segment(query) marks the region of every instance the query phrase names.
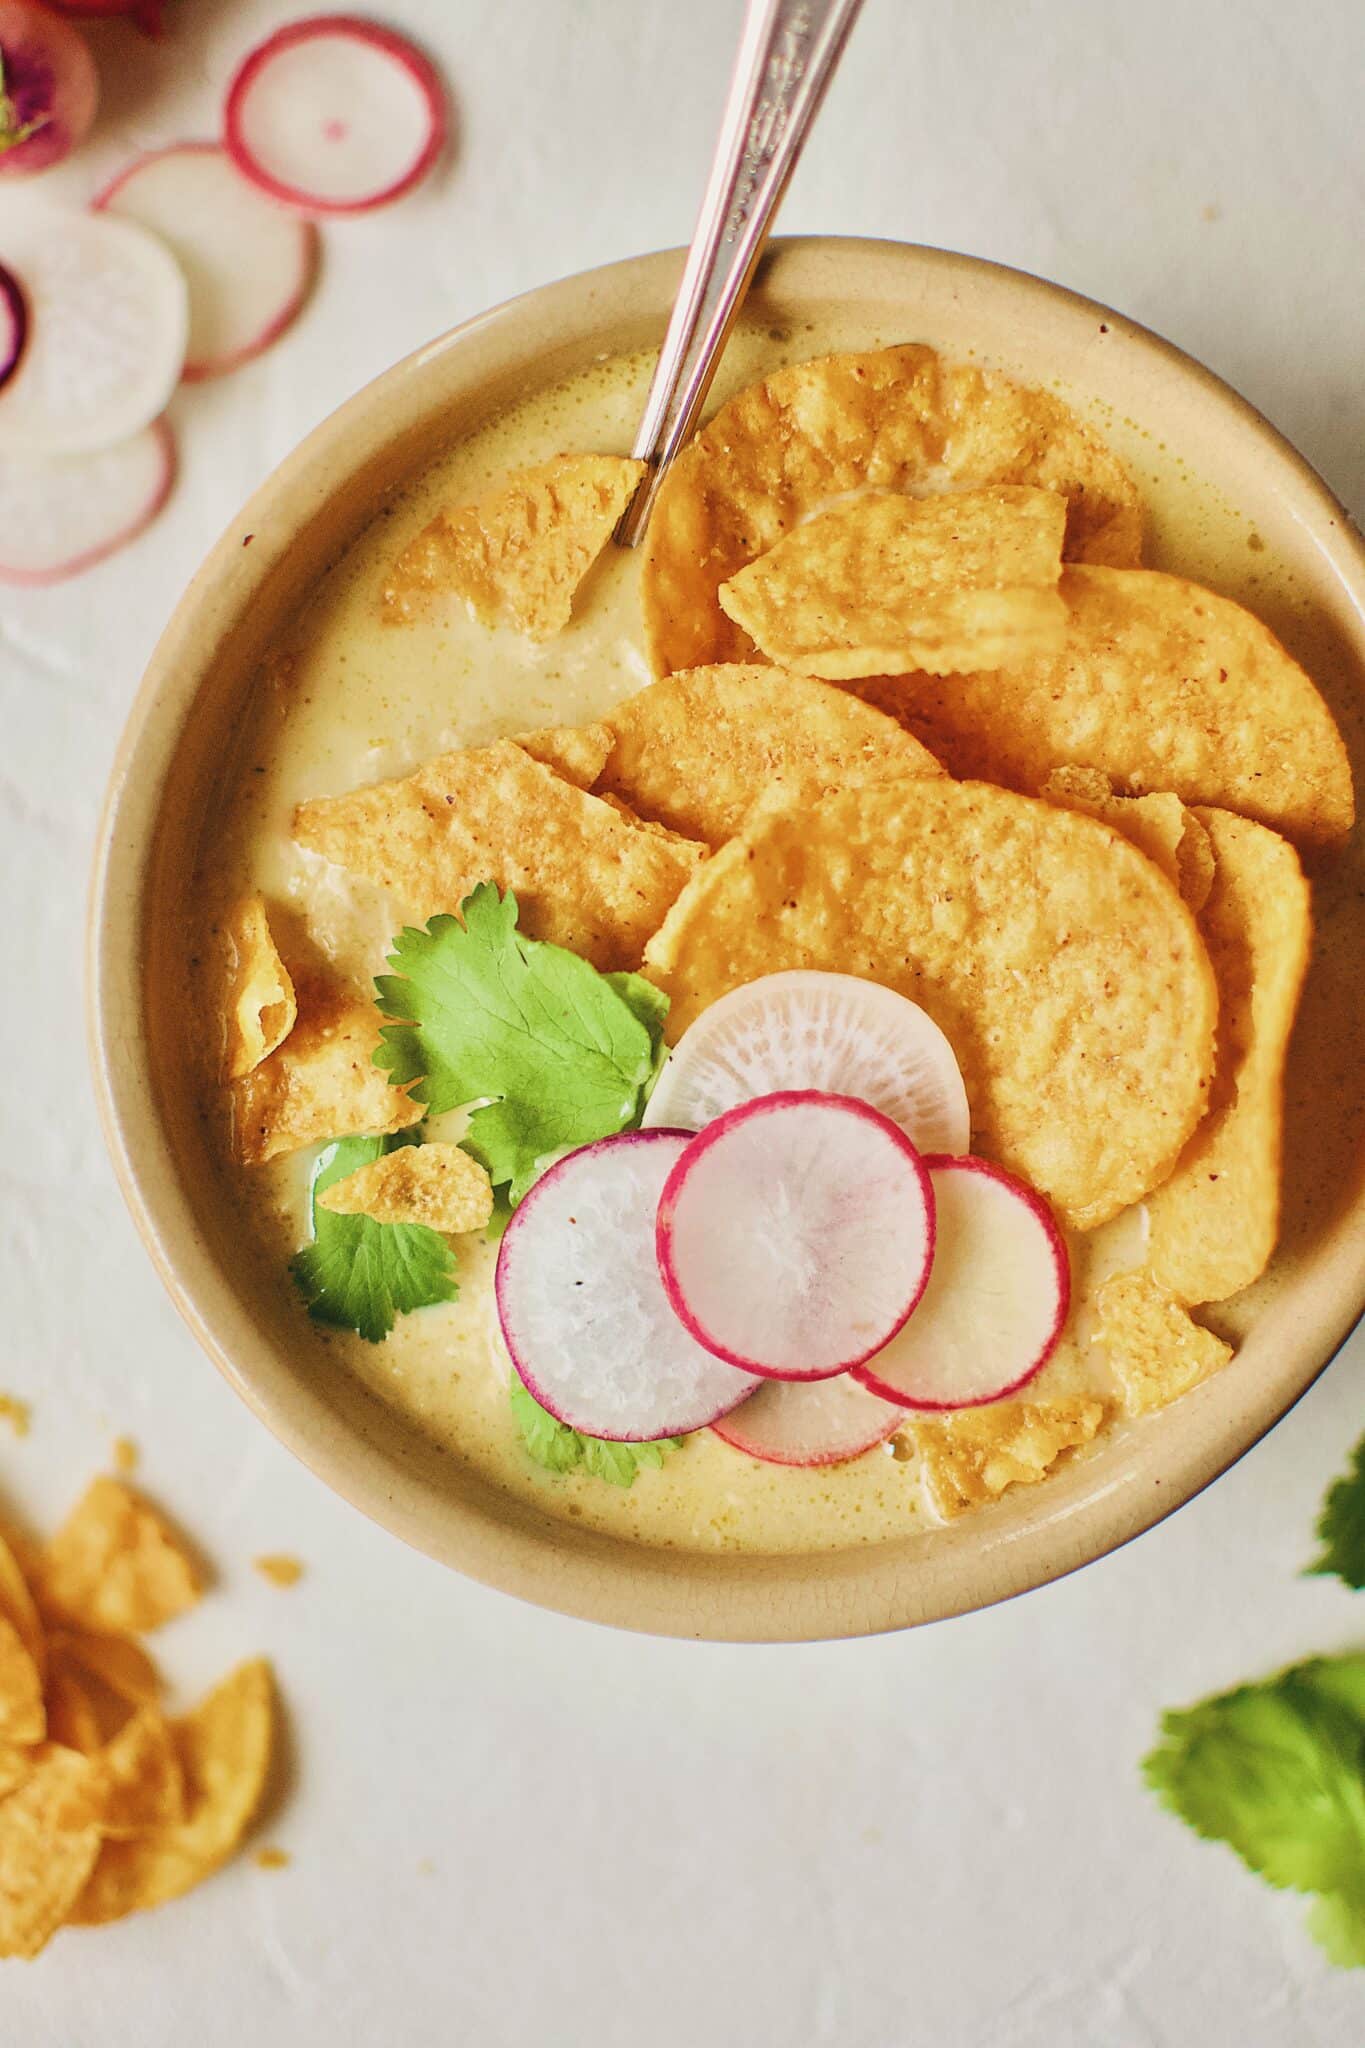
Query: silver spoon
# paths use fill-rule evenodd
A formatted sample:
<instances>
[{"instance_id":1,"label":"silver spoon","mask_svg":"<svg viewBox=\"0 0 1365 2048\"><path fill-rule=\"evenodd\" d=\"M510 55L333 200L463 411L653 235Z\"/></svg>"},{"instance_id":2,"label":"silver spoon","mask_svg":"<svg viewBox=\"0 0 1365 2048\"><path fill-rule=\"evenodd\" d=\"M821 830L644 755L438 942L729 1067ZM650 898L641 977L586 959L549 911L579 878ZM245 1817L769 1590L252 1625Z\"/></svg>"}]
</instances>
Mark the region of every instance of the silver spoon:
<instances>
[{"instance_id":1,"label":"silver spoon","mask_svg":"<svg viewBox=\"0 0 1365 2048\"><path fill-rule=\"evenodd\" d=\"M642 536L658 489L668 467L693 430L780 202L863 0L749 0L734 75L698 222L632 454L650 467L615 534L620 544L634 546Z\"/></svg>"}]
</instances>

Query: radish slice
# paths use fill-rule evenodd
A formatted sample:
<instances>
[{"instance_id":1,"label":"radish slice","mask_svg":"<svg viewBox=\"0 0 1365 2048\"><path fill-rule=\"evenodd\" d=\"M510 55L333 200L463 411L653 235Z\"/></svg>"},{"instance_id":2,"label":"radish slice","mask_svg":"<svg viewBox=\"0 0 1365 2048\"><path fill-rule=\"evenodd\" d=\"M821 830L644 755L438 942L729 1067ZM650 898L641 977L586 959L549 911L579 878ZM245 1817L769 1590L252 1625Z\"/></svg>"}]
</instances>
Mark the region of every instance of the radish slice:
<instances>
[{"instance_id":1,"label":"radish slice","mask_svg":"<svg viewBox=\"0 0 1365 2048\"><path fill-rule=\"evenodd\" d=\"M16 279L0 264L0 388L13 375L23 351L27 333L27 313L23 296Z\"/></svg>"},{"instance_id":2,"label":"radish slice","mask_svg":"<svg viewBox=\"0 0 1365 2048\"><path fill-rule=\"evenodd\" d=\"M31 315L29 336L22 360L0 394L0 449L46 455L84 453L129 439L161 414L182 372L188 327L186 284L169 253L140 227L105 215L33 207L0 223L0 255L20 279Z\"/></svg>"},{"instance_id":3,"label":"radish slice","mask_svg":"<svg viewBox=\"0 0 1365 2048\"><path fill-rule=\"evenodd\" d=\"M762 1461L791 1466L817 1466L851 1460L882 1443L906 1422L904 1408L871 1394L847 1374L811 1383L769 1380L728 1417L713 1425L713 1433L737 1450Z\"/></svg>"},{"instance_id":4,"label":"radish slice","mask_svg":"<svg viewBox=\"0 0 1365 2048\"><path fill-rule=\"evenodd\" d=\"M84 456L43 457L0 453L0 583L39 585L62 581L93 565L140 533L162 507L171 487L175 470L174 442L167 424L158 421L124 443Z\"/></svg>"},{"instance_id":5,"label":"radish slice","mask_svg":"<svg viewBox=\"0 0 1365 2048\"><path fill-rule=\"evenodd\" d=\"M230 85L225 114L225 145L244 174L274 198L311 213L337 215L366 211L402 197L432 168L444 143L447 117L444 87L429 60L404 38L367 20L345 15L326 15L291 23L247 56Z\"/></svg>"},{"instance_id":6,"label":"radish slice","mask_svg":"<svg viewBox=\"0 0 1365 2048\"><path fill-rule=\"evenodd\" d=\"M668 1176L657 1213L658 1260L669 1302L689 1333L717 1356L744 1371L778 1379L812 1381L846 1371L879 1351L910 1316L928 1280L934 1242L933 1194L919 1154L897 1125L864 1102L813 1091L775 1093L727 1112L687 1145Z\"/></svg>"},{"instance_id":7,"label":"radish slice","mask_svg":"<svg viewBox=\"0 0 1365 2048\"><path fill-rule=\"evenodd\" d=\"M0 0L0 177L21 177L51 168L68 156L84 139L92 125L99 101L98 73L85 38L71 25L32 0Z\"/></svg>"},{"instance_id":8,"label":"radish slice","mask_svg":"<svg viewBox=\"0 0 1365 2048\"><path fill-rule=\"evenodd\" d=\"M922 1152L965 1152L970 1142L970 1119L965 1089L952 1048L940 1029L919 1006L877 983L842 974L796 970L761 976L716 1001L694 1022L671 1053L646 1109L644 1124L699 1130L733 1107L779 1090L811 1089L858 1098L890 1117Z\"/></svg>"},{"instance_id":9,"label":"radish slice","mask_svg":"<svg viewBox=\"0 0 1365 2048\"><path fill-rule=\"evenodd\" d=\"M1070 1276L1066 1247L1048 1208L1034 1191L994 1165L976 1158L930 1158L926 1162L933 1185L938 1227L933 1271L913 1319L884 1350L858 1370L857 1378L869 1391L910 1408L951 1409L990 1402L1016 1392L1037 1374L1055 1349L1069 1312Z\"/></svg>"},{"instance_id":10,"label":"radish slice","mask_svg":"<svg viewBox=\"0 0 1365 2048\"><path fill-rule=\"evenodd\" d=\"M227 152L215 143L191 142L169 146L137 159L103 191L94 206L154 233L172 252L185 278L189 296L189 336L183 376L189 382L227 373L267 348L291 323L306 298L316 261L317 231L313 223L278 205L242 176Z\"/></svg>"},{"instance_id":11,"label":"radish slice","mask_svg":"<svg viewBox=\"0 0 1365 2048\"><path fill-rule=\"evenodd\" d=\"M668 1306L655 1257L655 1216L665 1179L689 1141L685 1134L657 1131L615 1135L570 1153L542 1175L514 1213L501 1242L494 1282L500 1325L515 1368L534 1397L559 1420L585 1433L612 1440L645 1441L688 1433L715 1421L745 1399L757 1382L718 1360L689 1336Z\"/></svg>"}]
</instances>

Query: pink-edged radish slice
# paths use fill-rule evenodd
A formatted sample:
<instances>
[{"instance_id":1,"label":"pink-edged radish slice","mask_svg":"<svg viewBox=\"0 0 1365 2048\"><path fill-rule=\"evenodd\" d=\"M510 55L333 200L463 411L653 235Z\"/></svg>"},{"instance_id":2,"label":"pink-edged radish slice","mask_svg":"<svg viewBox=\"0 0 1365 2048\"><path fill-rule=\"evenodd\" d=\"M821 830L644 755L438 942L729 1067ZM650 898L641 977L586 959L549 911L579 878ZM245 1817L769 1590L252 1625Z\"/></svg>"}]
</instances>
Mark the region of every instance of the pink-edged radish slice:
<instances>
[{"instance_id":1,"label":"pink-edged radish slice","mask_svg":"<svg viewBox=\"0 0 1365 2048\"><path fill-rule=\"evenodd\" d=\"M686 1134L656 1131L619 1134L571 1152L542 1175L515 1211L501 1242L494 1281L499 1321L512 1362L529 1391L553 1416L581 1432L609 1440L644 1441L689 1433L719 1419L747 1397L758 1381L719 1361L686 1332L667 1302L655 1255L655 1215L667 1175L689 1142Z\"/></svg>"},{"instance_id":2,"label":"pink-edged radish slice","mask_svg":"<svg viewBox=\"0 0 1365 2048\"><path fill-rule=\"evenodd\" d=\"M24 298L17 280L0 264L0 388L12 376L17 368L26 341L28 322Z\"/></svg>"},{"instance_id":3,"label":"pink-edged radish slice","mask_svg":"<svg viewBox=\"0 0 1365 2048\"><path fill-rule=\"evenodd\" d=\"M0 453L0 583L42 585L63 581L87 569L137 536L162 509L175 475L174 441L166 422L158 421L123 443L87 455L46 457Z\"/></svg>"},{"instance_id":4,"label":"pink-edged radish slice","mask_svg":"<svg viewBox=\"0 0 1365 2048\"><path fill-rule=\"evenodd\" d=\"M133 222L157 236L172 253L186 281L189 298L189 334L183 374L186 381L198 381L226 373L261 353L288 328L307 296L316 263L317 231L313 223L269 198L243 176L227 152L214 142L185 142L139 157L109 184L93 204L102 211Z\"/></svg>"},{"instance_id":5,"label":"pink-edged radish slice","mask_svg":"<svg viewBox=\"0 0 1365 2048\"><path fill-rule=\"evenodd\" d=\"M161 414L182 373L188 330L188 300L184 279L167 249L143 229L108 215L32 206L0 218L0 258L18 277L28 306L29 336L19 367L0 392L0 450L44 455L85 453L128 440Z\"/></svg>"},{"instance_id":6,"label":"pink-edged radish slice","mask_svg":"<svg viewBox=\"0 0 1365 2048\"><path fill-rule=\"evenodd\" d=\"M714 1434L737 1450L759 1460L789 1466L818 1466L848 1461L884 1443L906 1421L905 1410L868 1392L846 1373L814 1383L768 1380L729 1416L712 1426Z\"/></svg>"},{"instance_id":7,"label":"pink-edged radish slice","mask_svg":"<svg viewBox=\"0 0 1365 2048\"><path fill-rule=\"evenodd\" d=\"M225 112L225 144L244 174L276 199L315 215L346 215L370 210L401 198L432 168L443 147L447 124L446 97L439 76L427 58L406 39L368 20L338 13L297 21L283 28L247 56L230 85Z\"/></svg>"},{"instance_id":8,"label":"pink-edged radish slice","mask_svg":"<svg viewBox=\"0 0 1365 2048\"><path fill-rule=\"evenodd\" d=\"M845 1372L882 1349L910 1316L927 1284L935 1244L932 1187L919 1155L898 1125L864 1102L812 1090L770 1094L726 1113L689 1142L671 1169L658 1207L657 1255L669 1303L695 1340L739 1370L777 1379L809 1382Z\"/></svg>"},{"instance_id":9,"label":"pink-edged radish slice","mask_svg":"<svg viewBox=\"0 0 1365 2048\"><path fill-rule=\"evenodd\" d=\"M85 39L75 28L35 0L0 0L0 177L21 177L48 169L63 160L83 141L93 123L99 100L98 72Z\"/></svg>"},{"instance_id":10,"label":"pink-edged radish slice","mask_svg":"<svg viewBox=\"0 0 1365 2048\"><path fill-rule=\"evenodd\" d=\"M870 1392L909 1408L942 1410L979 1405L1017 1392L1042 1369L1059 1342L1070 1304L1070 1272L1065 1244L1048 1208L1034 1190L988 1161L967 1157L926 1159L934 1190L937 1224L935 1255L929 1283L912 1319L878 1355L859 1368L856 1377Z\"/></svg>"},{"instance_id":11,"label":"pink-edged radish slice","mask_svg":"<svg viewBox=\"0 0 1365 2048\"><path fill-rule=\"evenodd\" d=\"M849 975L795 969L762 976L718 999L692 1024L670 1054L646 1110L644 1124L699 1130L733 1107L779 1090L811 1089L858 1098L891 1118L922 1152L966 1152L970 1141L970 1117L965 1089L954 1053L942 1031L918 1005L877 983Z\"/></svg>"}]
</instances>

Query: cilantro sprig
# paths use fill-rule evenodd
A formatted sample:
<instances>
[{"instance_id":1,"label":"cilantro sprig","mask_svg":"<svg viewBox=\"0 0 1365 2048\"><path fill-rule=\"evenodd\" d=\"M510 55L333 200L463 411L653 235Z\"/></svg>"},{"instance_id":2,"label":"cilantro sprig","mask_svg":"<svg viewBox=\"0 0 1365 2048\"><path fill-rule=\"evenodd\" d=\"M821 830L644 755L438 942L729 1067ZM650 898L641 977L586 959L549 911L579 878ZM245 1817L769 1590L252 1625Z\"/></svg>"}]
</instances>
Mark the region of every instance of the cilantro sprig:
<instances>
[{"instance_id":1,"label":"cilantro sprig","mask_svg":"<svg viewBox=\"0 0 1365 2048\"><path fill-rule=\"evenodd\" d=\"M1315 1532L1323 1550L1307 1569L1310 1575L1335 1575L1353 1590L1365 1590L1365 1437L1356 1446L1347 1472L1333 1484L1325 1498Z\"/></svg>"},{"instance_id":2,"label":"cilantro sprig","mask_svg":"<svg viewBox=\"0 0 1365 2048\"><path fill-rule=\"evenodd\" d=\"M589 1437L568 1427L547 1412L514 1373L509 1382L509 1400L526 1449L534 1461L553 1473L565 1473L579 1468L614 1485L629 1488L641 1468L663 1466L665 1451L680 1446L682 1438L671 1438L650 1442L628 1443Z\"/></svg>"},{"instance_id":3,"label":"cilantro sprig","mask_svg":"<svg viewBox=\"0 0 1365 2048\"><path fill-rule=\"evenodd\" d=\"M313 1240L297 1254L290 1268L315 1320L354 1330L373 1343L388 1336L398 1314L458 1298L454 1256L444 1236L422 1225L381 1224L368 1217L336 1214L320 1206L319 1197L328 1187L402 1144L416 1141L409 1132L387 1137L346 1136L325 1147L315 1163L309 1192Z\"/></svg>"}]
</instances>

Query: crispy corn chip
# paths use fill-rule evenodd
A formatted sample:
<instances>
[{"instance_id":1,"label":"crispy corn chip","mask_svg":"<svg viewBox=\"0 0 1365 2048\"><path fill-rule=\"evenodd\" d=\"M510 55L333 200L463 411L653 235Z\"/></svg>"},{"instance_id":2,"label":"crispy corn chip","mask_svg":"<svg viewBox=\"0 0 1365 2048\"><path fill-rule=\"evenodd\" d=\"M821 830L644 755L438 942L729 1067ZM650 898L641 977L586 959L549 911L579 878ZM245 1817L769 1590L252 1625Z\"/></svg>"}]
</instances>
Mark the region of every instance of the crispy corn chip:
<instances>
[{"instance_id":1,"label":"crispy corn chip","mask_svg":"<svg viewBox=\"0 0 1365 2048\"><path fill-rule=\"evenodd\" d=\"M1098 436L1054 396L970 367L945 364L929 347L913 344L866 354L839 355L793 366L742 392L723 407L672 464L654 505L645 546L641 606L655 673L750 658L749 638L718 606L719 586L842 493L866 488L913 493L963 486L1030 485L1059 493L1068 503L1066 559L1129 565L1140 558L1141 510L1135 484Z\"/></svg>"},{"instance_id":2,"label":"crispy corn chip","mask_svg":"<svg viewBox=\"0 0 1365 2048\"><path fill-rule=\"evenodd\" d=\"M483 1228L490 1220L493 1207L492 1185L484 1168L458 1145L435 1143L406 1147L376 1159L330 1187L319 1197L321 1207L342 1215L366 1215L381 1224L419 1224L451 1236Z\"/></svg>"},{"instance_id":3,"label":"crispy corn chip","mask_svg":"<svg viewBox=\"0 0 1365 2048\"><path fill-rule=\"evenodd\" d=\"M1141 1270L1114 1275L1100 1286L1094 1299L1100 1341L1122 1392L1125 1413L1136 1416L1164 1407L1224 1366L1232 1355L1232 1347L1195 1323L1148 1272Z\"/></svg>"},{"instance_id":4,"label":"crispy corn chip","mask_svg":"<svg viewBox=\"0 0 1365 2048\"><path fill-rule=\"evenodd\" d=\"M514 742L537 761L550 768L563 779L585 790L593 788L612 750L613 736L610 726L603 722L579 727L547 727L517 734Z\"/></svg>"},{"instance_id":5,"label":"crispy corn chip","mask_svg":"<svg viewBox=\"0 0 1365 2048\"><path fill-rule=\"evenodd\" d=\"M1172 1176L1148 1198L1151 1232L1147 1263L1157 1282L1181 1303L1219 1302L1252 1282L1267 1265L1278 1236L1283 1074L1290 1034L1311 946L1310 894L1294 850L1273 832L1224 811L1202 808L1196 815L1212 846L1215 865L1212 889L1198 917L1219 989L1218 1053L1209 1113L1190 1139Z\"/></svg>"},{"instance_id":6,"label":"crispy corn chip","mask_svg":"<svg viewBox=\"0 0 1365 2048\"><path fill-rule=\"evenodd\" d=\"M566 455L513 474L503 486L478 502L441 514L395 561L384 591L385 615L395 622L421 617L439 594L449 592L465 600L485 625L504 620L535 640L547 640L569 623L575 592L608 541L645 471L645 464L630 458Z\"/></svg>"},{"instance_id":7,"label":"crispy corn chip","mask_svg":"<svg viewBox=\"0 0 1365 2048\"><path fill-rule=\"evenodd\" d=\"M298 1016L294 984L275 946L263 900L256 894L239 905L224 926L228 971L224 1013L225 1072L229 1079L240 1079L258 1067L288 1036Z\"/></svg>"},{"instance_id":8,"label":"crispy corn chip","mask_svg":"<svg viewBox=\"0 0 1365 2048\"><path fill-rule=\"evenodd\" d=\"M1300 842L1329 843L1344 837L1354 817L1350 770L1341 736L1312 682L1258 620L1237 605L1178 577L1153 571L1074 567L1063 573L1061 588L1070 613L1066 643L1058 655L1008 670L975 672L942 680L921 676L899 678L897 691L908 725L956 776L982 778L1027 792L1039 791L1056 767L1074 765L1103 770L1121 793L1173 792L1188 804L1220 806L1250 816Z\"/></svg>"},{"instance_id":9,"label":"crispy corn chip","mask_svg":"<svg viewBox=\"0 0 1365 2048\"><path fill-rule=\"evenodd\" d=\"M615 743L600 786L645 816L714 848L733 835L753 805L775 782L814 793L831 787L942 772L935 758L895 722L831 686L769 666L737 664L691 670L660 680L619 705L610 716Z\"/></svg>"},{"instance_id":10,"label":"crispy corn chip","mask_svg":"<svg viewBox=\"0 0 1365 2048\"><path fill-rule=\"evenodd\" d=\"M46 1727L42 1676L25 1642L12 1622L0 1615L0 1741L22 1744L37 1743L43 1739Z\"/></svg>"},{"instance_id":11,"label":"crispy corn chip","mask_svg":"<svg viewBox=\"0 0 1365 2048\"><path fill-rule=\"evenodd\" d=\"M63 1631L52 1636L52 1653L94 1679L119 1701L135 1707L158 1705L163 1687L155 1665L141 1644L126 1636L92 1634L74 1631Z\"/></svg>"},{"instance_id":12,"label":"crispy corn chip","mask_svg":"<svg viewBox=\"0 0 1365 2048\"><path fill-rule=\"evenodd\" d=\"M719 588L719 603L768 659L793 671L834 681L913 670L943 673L1009 665L1057 652L1066 634L1066 607L1057 592L1067 504L1056 492L1004 485L914 500L899 493L862 493L808 520Z\"/></svg>"},{"instance_id":13,"label":"crispy corn chip","mask_svg":"<svg viewBox=\"0 0 1365 2048\"><path fill-rule=\"evenodd\" d=\"M930 1500L941 1517L951 1519L1002 1494L1008 1487L1042 1481L1063 1453L1093 1441L1106 1416L1106 1403L1098 1397L1078 1396L1046 1402L1007 1400L912 1422L909 1432L918 1451Z\"/></svg>"},{"instance_id":14,"label":"crispy corn chip","mask_svg":"<svg viewBox=\"0 0 1365 2048\"><path fill-rule=\"evenodd\" d=\"M106 1836L122 1839L180 1826L186 1816L185 1775L170 1725L157 1707L144 1707L134 1714L97 1756L95 1767L99 1786L100 1830Z\"/></svg>"},{"instance_id":15,"label":"crispy corn chip","mask_svg":"<svg viewBox=\"0 0 1365 2048\"><path fill-rule=\"evenodd\" d=\"M778 969L813 968L851 973L888 985L921 1004L949 1036L965 1079L977 1150L1025 1176L1077 1227L1090 1228L1137 1200L1165 1177L1204 1110L1212 1063L1216 1001L1212 972L1189 912L1164 877L1119 835L1097 821L984 786L927 777L837 793L801 810L760 813L706 864L675 906L646 953L647 970L672 1000L666 1031L672 1043L707 1004L745 981Z\"/></svg>"},{"instance_id":16,"label":"crispy corn chip","mask_svg":"<svg viewBox=\"0 0 1365 2048\"><path fill-rule=\"evenodd\" d=\"M93 1767L86 1757L54 1744L41 1753L26 1780L0 1804L0 1956L31 1958L39 1953L57 1927L67 1920L95 1865L101 1837L92 1815L81 1822L93 1781Z\"/></svg>"},{"instance_id":17,"label":"crispy corn chip","mask_svg":"<svg viewBox=\"0 0 1365 2048\"><path fill-rule=\"evenodd\" d=\"M234 1139L238 1159L253 1165L345 1133L393 1133L421 1120L423 1109L373 1064L373 1054L380 1042L381 1019L373 1005L344 991L315 984L303 991L300 1018L285 1044L232 1088Z\"/></svg>"},{"instance_id":18,"label":"crispy corn chip","mask_svg":"<svg viewBox=\"0 0 1365 2048\"><path fill-rule=\"evenodd\" d=\"M409 921L420 923L440 912L454 913L478 882L491 881L516 893L524 933L578 951L603 970L636 967L644 944L693 871L704 850L649 832L556 774L510 741L437 757L407 779L373 785L348 795L304 803L295 814L295 837L304 846L391 889Z\"/></svg>"},{"instance_id":19,"label":"crispy corn chip","mask_svg":"<svg viewBox=\"0 0 1365 2048\"><path fill-rule=\"evenodd\" d=\"M121 1480L102 1475L94 1480L49 1545L42 1566L42 1589L45 1606L65 1621L97 1633L139 1633L153 1629L193 1605L200 1595L199 1572L177 1533L147 1500Z\"/></svg>"},{"instance_id":20,"label":"crispy corn chip","mask_svg":"<svg viewBox=\"0 0 1365 2048\"><path fill-rule=\"evenodd\" d=\"M92 1755L99 1751L112 1730L107 1727L96 1702L80 1671L63 1657L54 1653L48 1675L46 1690L46 1709L48 1733L52 1741L83 1754Z\"/></svg>"},{"instance_id":21,"label":"crispy corn chip","mask_svg":"<svg viewBox=\"0 0 1365 2048\"><path fill-rule=\"evenodd\" d=\"M45 1664L45 1633L40 1615L22 1565L11 1542L0 1532L0 1614L13 1625L41 1673Z\"/></svg>"},{"instance_id":22,"label":"crispy corn chip","mask_svg":"<svg viewBox=\"0 0 1365 2048\"><path fill-rule=\"evenodd\" d=\"M1109 777L1100 770L1069 766L1053 771L1039 792L1043 799L1062 808L1084 811L1117 829L1151 858L1177 887L1190 910L1197 915L1207 899L1213 881L1214 863L1209 835L1194 812L1168 791L1140 797L1114 795Z\"/></svg>"},{"instance_id":23,"label":"crispy corn chip","mask_svg":"<svg viewBox=\"0 0 1365 2048\"><path fill-rule=\"evenodd\" d=\"M185 1779L187 1815L181 1824L128 1840L105 1840L91 1877L69 1918L76 1924L101 1924L176 1898L220 1867L238 1846L260 1802L268 1774L274 1734L274 1692L269 1666L259 1659L240 1665L173 1731Z\"/></svg>"},{"instance_id":24,"label":"crispy corn chip","mask_svg":"<svg viewBox=\"0 0 1365 2048\"><path fill-rule=\"evenodd\" d=\"M41 1748L28 1745L0 1742L0 1800L5 1798L28 1779L41 1755Z\"/></svg>"}]
</instances>

